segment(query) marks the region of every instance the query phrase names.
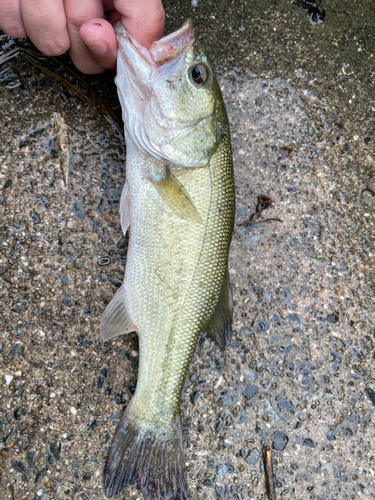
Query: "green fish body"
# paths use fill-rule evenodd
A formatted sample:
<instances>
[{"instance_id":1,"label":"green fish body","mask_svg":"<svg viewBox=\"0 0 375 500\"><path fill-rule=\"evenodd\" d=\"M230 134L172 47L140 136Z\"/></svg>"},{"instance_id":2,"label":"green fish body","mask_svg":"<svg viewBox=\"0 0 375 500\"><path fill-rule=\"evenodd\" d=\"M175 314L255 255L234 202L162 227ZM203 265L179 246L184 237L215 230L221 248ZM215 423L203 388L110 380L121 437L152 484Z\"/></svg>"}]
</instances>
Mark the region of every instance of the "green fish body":
<instances>
[{"instance_id":1,"label":"green fish body","mask_svg":"<svg viewBox=\"0 0 375 500\"><path fill-rule=\"evenodd\" d=\"M104 340L131 331L138 331L140 359L136 391L116 431L106 463L104 481L107 497L115 496L126 486L136 484L148 499L187 499L188 495L179 408L181 392L199 332L206 331L224 348L230 340L232 315L232 298L227 267L234 215L234 184L229 126L221 93L207 58L195 42L192 25L189 20L180 30L154 43L148 52L129 36L121 24L115 26L120 49L116 81L123 110L127 148L126 172L127 178L120 205L121 221L124 232L129 228L130 236L124 282L104 313L101 324L101 333Z\"/></svg>"}]
</instances>

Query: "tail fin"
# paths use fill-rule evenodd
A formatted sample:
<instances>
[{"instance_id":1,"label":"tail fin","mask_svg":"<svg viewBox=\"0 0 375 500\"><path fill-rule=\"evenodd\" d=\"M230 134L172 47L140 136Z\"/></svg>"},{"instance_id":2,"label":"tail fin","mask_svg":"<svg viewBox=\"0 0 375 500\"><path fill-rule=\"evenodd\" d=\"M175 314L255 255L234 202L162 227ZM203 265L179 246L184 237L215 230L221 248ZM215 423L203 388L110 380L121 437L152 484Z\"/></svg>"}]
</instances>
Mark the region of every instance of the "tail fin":
<instances>
[{"instance_id":1,"label":"tail fin","mask_svg":"<svg viewBox=\"0 0 375 500\"><path fill-rule=\"evenodd\" d=\"M163 499L174 500L188 500L188 493L186 472L182 438L181 420L179 414L174 422L167 427L157 428L146 427L134 421L125 413L118 426L107 458L104 474L104 484L107 497L117 496L126 486L135 485L141 490L146 499L155 500Z\"/></svg>"}]
</instances>

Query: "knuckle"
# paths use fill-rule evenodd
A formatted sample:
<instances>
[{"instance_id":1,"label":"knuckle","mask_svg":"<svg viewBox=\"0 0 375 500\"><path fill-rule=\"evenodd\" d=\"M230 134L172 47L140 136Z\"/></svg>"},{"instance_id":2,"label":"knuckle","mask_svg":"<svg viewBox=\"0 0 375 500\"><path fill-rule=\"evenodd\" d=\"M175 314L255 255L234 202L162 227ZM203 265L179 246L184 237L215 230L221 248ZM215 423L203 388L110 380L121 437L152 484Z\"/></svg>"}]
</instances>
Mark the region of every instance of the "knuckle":
<instances>
[{"instance_id":1,"label":"knuckle","mask_svg":"<svg viewBox=\"0 0 375 500\"><path fill-rule=\"evenodd\" d=\"M56 56L61 55L68 51L70 47L70 41L67 32L61 35L56 37L51 36L43 40L36 41L32 40L37 47L46 55L51 56Z\"/></svg>"},{"instance_id":2,"label":"knuckle","mask_svg":"<svg viewBox=\"0 0 375 500\"><path fill-rule=\"evenodd\" d=\"M69 48L69 44L65 45L56 46L56 45L51 46L47 46L42 49L42 51L45 55L50 56L58 56L64 54Z\"/></svg>"},{"instance_id":3,"label":"knuckle","mask_svg":"<svg viewBox=\"0 0 375 500\"><path fill-rule=\"evenodd\" d=\"M78 28L82 26L83 24L93 18L89 15L83 15L79 16L75 15L75 16L67 14L66 13L67 23Z\"/></svg>"},{"instance_id":4,"label":"knuckle","mask_svg":"<svg viewBox=\"0 0 375 500\"><path fill-rule=\"evenodd\" d=\"M10 36L14 38L23 38L27 36L25 29L24 30L23 26L18 26L20 27L15 27L7 28L9 27L4 27L4 31Z\"/></svg>"},{"instance_id":5,"label":"knuckle","mask_svg":"<svg viewBox=\"0 0 375 500\"><path fill-rule=\"evenodd\" d=\"M17 38L22 38L26 36L26 32L22 22L23 21L15 19L9 18L11 19L6 19L1 21L0 24L0 29L1 29L7 34L12 37Z\"/></svg>"}]
</instances>

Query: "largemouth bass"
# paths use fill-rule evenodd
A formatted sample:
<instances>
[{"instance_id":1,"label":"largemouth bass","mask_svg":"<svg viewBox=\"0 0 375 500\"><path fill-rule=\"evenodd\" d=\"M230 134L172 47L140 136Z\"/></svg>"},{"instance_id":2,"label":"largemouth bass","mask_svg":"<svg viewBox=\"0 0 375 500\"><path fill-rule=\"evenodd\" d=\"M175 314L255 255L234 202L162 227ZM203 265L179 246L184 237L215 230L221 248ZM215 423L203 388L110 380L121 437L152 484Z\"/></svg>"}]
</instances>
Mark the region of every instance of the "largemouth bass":
<instances>
[{"instance_id":1,"label":"largemouth bass","mask_svg":"<svg viewBox=\"0 0 375 500\"><path fill-rule=\"evenodd\" d=\"M119 48L116 82L123 113L126 141L126 182L120 202L121 225L124 233L131 228L124 282L105 311L101 323L101 334L104 340L132 331L137 331L139 336L139 370L136 391L117 428L106 462L104 480L106 495L110 498L129 485L137 485L147 499L188 499L188 491L182 437L179 402L188 367L200 332L208 332L223 349L231 337L232 297L227 266L234 216L234 183L229 125L221 92L208 59L195 39L191 21L187 21L180 30L154 43L148 50L138 44L119 22L115 27Z\"/></svg>"}]
</instances>

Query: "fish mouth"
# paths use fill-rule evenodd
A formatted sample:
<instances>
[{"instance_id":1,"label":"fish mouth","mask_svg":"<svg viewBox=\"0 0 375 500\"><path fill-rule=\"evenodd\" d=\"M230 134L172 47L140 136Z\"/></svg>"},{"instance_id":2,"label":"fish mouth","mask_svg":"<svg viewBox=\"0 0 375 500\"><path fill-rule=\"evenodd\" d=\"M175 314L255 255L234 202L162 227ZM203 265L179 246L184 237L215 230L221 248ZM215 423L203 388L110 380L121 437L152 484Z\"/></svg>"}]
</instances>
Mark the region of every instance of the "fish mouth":
<instances>
[{"instance_id":1,"label":"fish mouth","mask_svg":"<svg viewBox=\"0 0 375 500\"><path fill-rule=\"evenodd\" d=\"M157 67L169 62L188 50L194 44L194 33L192 21L189 18L180 29L171 34L164 37L157 41L153 42L149 49L147 49L137 42L127 31L120 21L117 21L114 26L114 29L118 43L120 52L123 57L126 57L130 44L138 53L150 66Z\"/></svg>"},{"instance_id":2,"label":"fish mouth","mask_svg":"<svg viewBox=\"0 0 375 500\"><path fill-rule=\"evenodd\" d=\"M184 52L189 48L190 48L194 41L194 32L192 22L189 18L179 30L153 43L149 50L151 57L155 64L159 65L167 62Z\"/></svg>"}]
</instances>

